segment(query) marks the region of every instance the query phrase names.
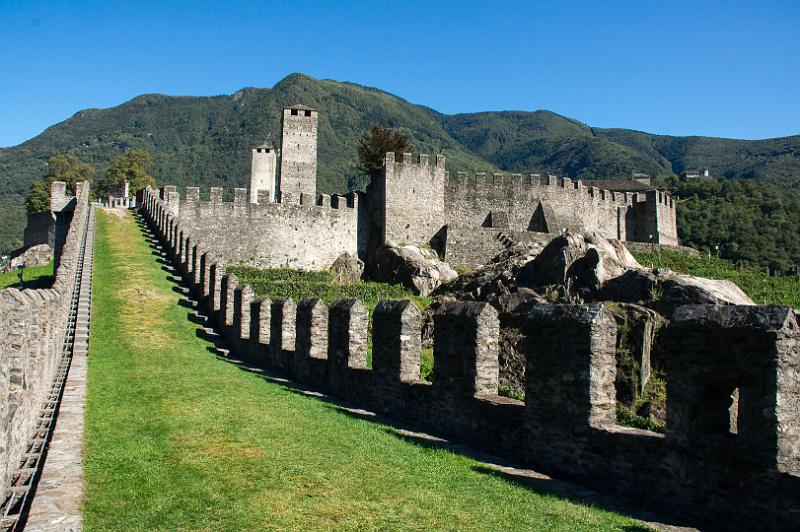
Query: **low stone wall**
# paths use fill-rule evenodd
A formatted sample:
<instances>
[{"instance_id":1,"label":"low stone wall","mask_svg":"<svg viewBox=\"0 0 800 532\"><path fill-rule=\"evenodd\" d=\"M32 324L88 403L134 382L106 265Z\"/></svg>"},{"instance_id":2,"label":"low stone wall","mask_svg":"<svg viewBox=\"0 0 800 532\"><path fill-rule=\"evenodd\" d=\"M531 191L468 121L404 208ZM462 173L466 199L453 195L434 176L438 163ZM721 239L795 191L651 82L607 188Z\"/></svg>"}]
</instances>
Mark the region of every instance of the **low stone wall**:
<instances>
[{"instance_id":1,"label":"low stone wall","mask_svg":"<svg viewBox=\"0 0 800 532\"><path fill-rule=\"evenodd\" d=\"M0 395L2 414L0 418L0 480L4 490L10 483L12 474L19 466L37 422L44 400L49 393L62 352L75 277L89 213L89 184L77 184L77 204L63 244L54 283L51 288L21 290L10 288L0 291Z\"/></svg>"},{"instance_id":2,"label":"low stone wall","mask_svg":"<svg viewBox=\"0 0 800 532\"><path fill-rule=\"evenodd\" d=\"M616 322L604 305L542 306L534 308L525 325L526 338L521 349L527 360L526 403L498 396L498 316L486 302L459 302L443 305L434 318L434 383L419 380L421 314L410 301L380 302L373 315L372 368L367 367L368 312L359 301L340 301L328 306L316 299L272 301L254 298L251 286L239 284L235 275L224 275L224 265L183 238L167 217L153 217L154 209L144 212L214 324L236 353L253 363L333 395L428 430L466 442L498 456L617 495L633 503L700 524L733 529L792 529L800 520L800 325L796 314L786 307L696 306L680 308L667 330L668 414L666 435L615 425Z\"/></svg>"}]
</instances>

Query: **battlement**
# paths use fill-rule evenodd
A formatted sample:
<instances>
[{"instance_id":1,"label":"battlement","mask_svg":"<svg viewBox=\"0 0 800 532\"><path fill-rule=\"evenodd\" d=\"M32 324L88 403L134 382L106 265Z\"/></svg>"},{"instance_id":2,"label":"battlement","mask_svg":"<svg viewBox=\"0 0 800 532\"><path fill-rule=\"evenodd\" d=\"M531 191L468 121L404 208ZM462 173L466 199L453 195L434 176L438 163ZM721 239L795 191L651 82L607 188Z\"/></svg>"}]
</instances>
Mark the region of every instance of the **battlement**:
<instances>
[{"instance_id":1,"label":"battlement","mask_svg":"<svg viewBox=\"0 0 800 532\"><path fill-rule=\"evenodd\" d=\"M225 201L226 193L225 189L220 187L211 187L206 190L202 190L198 187L186 187L183 196L178 192L176 187L166 186L161 189L158 197L167 205L179 204L178 213L180 209L191 208L236 207L250 210L271 209L278 205L288 206L319 207L338 210L343 209L358 209L359 203L363 201L364 191L354 191L347 194L321 194L315 197L306 193L295 194L287 192L280 192L274 201L267 201L268 191L262 191L258 195L258 202L251 202L246 188L233 188L232 201Z\"/></svg>"},{"instance_id":2,"label":"battlement","mask_svg":"<svg viewBox=\"0 0 800 532\"><path fill-rule=\"evenodd\" d=\"M402 153L400 160L397 160L396 154L393 152L386 152L384 159L384 166L395 165L413 165L422 168L426 168L430 166L438 168L445 168L445 156L441 154L436 155L433 165L430 165L430 158L429 154L422 154Z\"/></svg>"},{"instance_id":3,"label":"battlement","mask_svg":"<svg viewBox=\"0 0 800 532\"><path fill-rule=\"evenodd\" d=\"M800 368L800 327L796 314L789 308L746 306L683 306L665 331L668 349L667 432L663 434L617 426L615 385L617 324L604 305L541 305L533 308L526 322L521 348L527 359L525 402L498 396L499 319L496 310L482 302L450 302L435 311L433 323L433 384L419 379L422 313L409 301L379 302L372 318L372 366L367 365L369 317L363 304L355 299L326 304L318 299L270 301L256 297L218 262L200 261L207 273L192 271L199 262L188 259L179 235L169 227L161 236L190 285L237 356L316 389L447 436L451 436L519 464L530 465L549 474L564 475L675 514L757 528L790 528L800 514L800 383L795 377Z\"/></svg>"},{"instance_id":4,"label":"battlement","mask_svg":"<svg viewBox=\"0 0 800 532\"><path fill-rule=\"evenodd\" d=\"M279 194L279 202L266 202L252 203L248 201L247 190L242 188L234 189L232 201L223 201L223 188L213 187L201 196L200 188L187 186L183 200L176 187L166 186L158 192L148 187L142 194L142 206L153 218L161 230L174 235L175 241L183 245L186 238L194 245L200 245L222 259L258 267L290 267L314 270L328 268L343 252L356 256L364 236L358 230L360 205L363 201L364 192L352 192L346 195L320 195L312 204L310 195Z\"/></svg>"},{"instance_id":5,"label":"battlement","mask_svg":"<svg viewBox=\"0 0 800 532\"><path fill-rule=\"evenodd\" d=\"M446 184L456 194L461 187L482 187L498 191L509 190L513 192L518 188L523 191L525 187L551 187L569 190L575 190L577 194L584 194L602 201L608 201L623 205L632 205L638 202L652 201L672 207L674 206L672 198L662 191L634 192L624 192L608 190L592 186L592 180L587 181L534 173L528 174L496 172L457 172L454 179L448 171ZM654 194L654 199L650 199L650 194Z\"/></svg>"}]
</instances>

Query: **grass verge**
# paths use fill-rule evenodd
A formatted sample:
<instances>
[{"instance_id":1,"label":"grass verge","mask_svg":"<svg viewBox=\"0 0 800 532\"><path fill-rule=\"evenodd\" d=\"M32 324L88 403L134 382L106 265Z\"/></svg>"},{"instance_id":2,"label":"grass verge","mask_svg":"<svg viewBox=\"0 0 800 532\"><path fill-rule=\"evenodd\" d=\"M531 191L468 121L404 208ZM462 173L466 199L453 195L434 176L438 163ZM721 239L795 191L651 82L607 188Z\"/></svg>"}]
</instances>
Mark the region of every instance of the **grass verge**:
<instances>
[{"instance_id":1,"label":"grass verge","mask_svg":"<svg viewBox=\"0 0 800 532\"><path fill-rule=\"evenodd\" d=\"M54 276L53 267L54 266L52 259L48 264L24 269L22 281L20 283L19 270L13 270L0 274L0 290L10 287L22 289L25 288L44 288L52 285Z\"/></svg>"},{"instance_id":2,"label":"grass verge","mask_svg":"<svg viewBox=\"0 0 800 532\"><path fill-rule=\"evenodd\" d=\"M568 530L620 530L639 526L635 520L567 500L487 471L481 463L435 446L413 443L389 426L346 415L333 406L244 371L212 354L212 347L187 318L188 309L178 304L179 296L128 213L117 216L98 211L84 460L85 476L84 524L87 530L241 530L264 529L325 530L403 529Z\"/></svg>"}]
</instances>

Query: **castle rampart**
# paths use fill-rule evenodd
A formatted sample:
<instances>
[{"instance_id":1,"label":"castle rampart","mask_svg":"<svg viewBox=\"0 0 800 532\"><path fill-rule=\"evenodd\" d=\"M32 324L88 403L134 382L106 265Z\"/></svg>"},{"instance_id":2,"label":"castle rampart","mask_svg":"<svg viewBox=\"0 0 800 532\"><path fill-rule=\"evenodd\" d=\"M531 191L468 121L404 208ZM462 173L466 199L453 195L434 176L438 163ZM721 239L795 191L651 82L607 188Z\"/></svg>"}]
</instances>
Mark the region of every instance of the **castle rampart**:
<instances>
[{"instance_id":1,"label":"castle rampart","mask_svg":"<svg viewBox=\"0 0 800 532\"><path fill-rule=\"evenodd\" d=\"M30 445L30 439L37 424L42 406L50 391L65 342L72 292L78 270L81 250L90 212L88 183L77 183L75 198L66 196L66 183L55 182L51 190L53 205L63 210L70 203L75 208L56 248L58 252L54 283L50 288L19 290L11 287L0 291L0 394L4 407L0 422L0 479L3 487L10 486L11 476L19 466Z\"/></svg>"},{"instance_id":2,"label":"castle rampart","mask_svg":"<svg viewBox=\"0 0 800 532\"><path fill-rule=\"evenodd\" d=\"M225 298L225 309L209 307L217 327L240 357L313 387L446 436L451 436L513 461L614 493L636 503L696 521L723 523L729 528L791 529L800 517L800 385L800 325L794 312L789 308L749 306L690 306L679 309L666 331L669 380L667 431L665 435L616 425L615 348L618 333L615 319L603 305L540 305L528 316L522 348L527 360L526 402L497 396L499 322L494 308L481 302L453 302L442 306L434 317L434 384L419 380L421 323L419 311L409 302L381 302L374 311L372 367L366 366L367 313L359 301L339 301L329 307L319 300L266 302L243 297ZM161 233L167 249L174 249L174 232ZM147 209L146 214L157 228L157 211ZM198 295L214 290L192 285ZM190 285L197 276L189 270L185 276ZM249 294L249 289L238 285L234 293ZM259 334L241 335L245 326Z\"/></svg>"},{"instance_id":3,"label":"castle rampart","mask_svg":"<svg viewBox=\"0 0 800 532\"><path fill-rule=\"evenodd\" d=\"M280 193L277 202L252 203L248 201L246 189L235 189L233 202L223 201L222 188L211 188L205 200L201 200L200 189L188 186L182 200L177 190L165 187L157 198L152 192L147 192L149 200L157 204L162 216L172 216L166 224L179 225L185 236L191 236L191 242L202 243L205 249L226 260L258 267L289 267L301 269L325 269L342 253L359 254L359 246L365 246L363 232L359 234L360 194L321 196L312 201L312 196Z\"/></svg>"}]
</instances>

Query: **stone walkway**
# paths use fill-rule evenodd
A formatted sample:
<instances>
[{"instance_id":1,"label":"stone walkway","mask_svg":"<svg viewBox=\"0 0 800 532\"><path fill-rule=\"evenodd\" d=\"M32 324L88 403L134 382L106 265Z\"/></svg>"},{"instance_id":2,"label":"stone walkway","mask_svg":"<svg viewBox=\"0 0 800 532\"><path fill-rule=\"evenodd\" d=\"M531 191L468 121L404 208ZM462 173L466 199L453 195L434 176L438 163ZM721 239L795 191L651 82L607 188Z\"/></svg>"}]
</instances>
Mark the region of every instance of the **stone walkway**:
<instances>
[{"instance_id":1,"label":"stone walkway","mask_svg":"<svg viewBox=\"0 0 800 532\"><path fill-rule=\"evenodd\" d=\"M91 284L94 238L94 207L92 207L89 222L81 283L72 359L52 437L49 444L42 474L37 485L24 530L37 531L77 531L82 529L82 509L83 481L82 454L84 427L84 409L86 390L91 293Z\"/></svg>"}]
</instances>

